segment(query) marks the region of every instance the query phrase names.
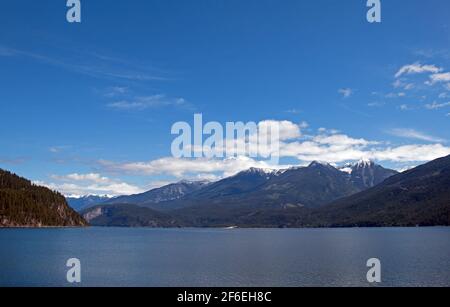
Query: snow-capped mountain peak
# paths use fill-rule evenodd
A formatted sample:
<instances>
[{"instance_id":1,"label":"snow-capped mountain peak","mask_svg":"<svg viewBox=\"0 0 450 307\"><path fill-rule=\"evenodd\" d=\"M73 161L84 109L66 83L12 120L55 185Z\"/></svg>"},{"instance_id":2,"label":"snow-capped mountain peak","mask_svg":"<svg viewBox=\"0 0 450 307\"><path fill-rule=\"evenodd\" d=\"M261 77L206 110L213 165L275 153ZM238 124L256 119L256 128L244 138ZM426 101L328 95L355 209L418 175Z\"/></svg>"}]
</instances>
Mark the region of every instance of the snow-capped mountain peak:
<instances>
[{"instance_id":1,"label":"snow-capped mountain peak","mask_svg":"<svg viewBox=\"0 0 450 307\"><path fill-rule=\"evenodd\" d=\"M347 163L337 168L341 171L345 173L352 174L355 170L365 168L370 168L376 166L376 164L374 161L367 159L362 159L357 162L353 163Z\"/></svg>"},{"instance_id":2,"label":"snow-capped mountain peak","mask_svg":"<svg viewBox=\"0 0 450 307\"><path fill-rule=\"evenodd\" d=\"M344 166L339 168L340 171L345 173L350 174L354 171L353 170L352 168L347 166Z\"/></svg>"},{"instance_id":3,"label":"snow-capped mountain peak","mask_svg":"<svg viewBox=\"0 0 450 307\"><path fill-rule=\"evenodd\" d=\"M360 167L358 168L365 167L369 167L375 165L375 164L372 160L368 159L362 159L360 160L356 163L353 165L356 167Z\"/></svg>"},{"instance_id":4,"label":"snow-capped mountain peak","mask_svg":"<svg viewBox=\"0 0 450 307\"><path fill-rule=\"evenodd\" d=\"M259 168L253 167L245 171L241 172L242 173L258 174L263 175L274 175L278 174L284 170L273 169L267 168Z\"/></svg>"}]
</instances>

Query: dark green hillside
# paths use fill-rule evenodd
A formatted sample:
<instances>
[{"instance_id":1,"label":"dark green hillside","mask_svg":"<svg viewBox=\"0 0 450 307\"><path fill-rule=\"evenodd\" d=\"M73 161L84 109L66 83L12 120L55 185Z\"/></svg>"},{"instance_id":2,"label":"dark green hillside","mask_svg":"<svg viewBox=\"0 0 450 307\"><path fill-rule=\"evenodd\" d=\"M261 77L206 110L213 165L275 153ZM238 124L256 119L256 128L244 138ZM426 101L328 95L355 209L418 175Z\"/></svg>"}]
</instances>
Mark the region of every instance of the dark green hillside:
<instances>
[{"instance_id":1,"label":"dark green hillside","mask_svg":"<svg viewBox=\"0 0 450 307\"><path fill-rule=\"evenodd\" d=\"M93 226L125 227L149 227L158 228L179 227L180 225L175 219L170 216L148 208L127 204L116 204L114 205L101 205L87 209L81 213L86 220Z\"/></svg>"},{"instance_id":2,"label":"dark green hillside","mask_svg":"<svg viewBox=\"0 0 450 307\"><path fill-rule=\"evenodd\" d=\"M316 214L312 220L316 223L323 226L417 226L450 225L450 156L433 161L403 173L391 177L376 187L337 201Z\"/></svg>"},{"instance_id":3,"label":"dark green hillside","mask_svg":"<svg viewBox=\"0 0 450 307\"><path fill-rule=\"evenodd\" d=\"M0 227L46 227L75 226L83 226L87 225L86 221L67 205L64 196L47 188L34 185L30 181L9 172L0 169Z\"/></svg>"}]
</instances>

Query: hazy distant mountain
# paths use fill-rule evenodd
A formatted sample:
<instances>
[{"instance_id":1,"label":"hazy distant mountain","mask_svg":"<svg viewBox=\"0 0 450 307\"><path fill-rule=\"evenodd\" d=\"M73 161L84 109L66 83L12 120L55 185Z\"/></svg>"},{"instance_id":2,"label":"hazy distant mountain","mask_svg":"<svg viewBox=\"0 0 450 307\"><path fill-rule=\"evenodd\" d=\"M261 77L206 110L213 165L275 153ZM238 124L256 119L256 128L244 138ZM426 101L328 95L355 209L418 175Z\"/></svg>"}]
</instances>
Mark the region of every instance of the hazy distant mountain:
<instances>
[{"instance_id":1,"label":"hazy distant mountain","mask_svg":"<svg viewBox=\"0 0 450 307\"><path fill-rule=\"evenodd\" d=\"M132 204L142 206L151 207L156 204L163 202L171 201L179 199L189 194L202 188L209 184L208 182L204 181L180 181L180 182L172 184L167 185L160 188L153 189L147 192L139 194L127 196L122 196L111 199L106 202L106 204Z\"/></svg>"},{"instance_id":2,"label":"hazy distant mountain","mask_svg":"<svg viewBox=\"0 0 450 307\"><path fill-rule=\"evenodd\" d=\"M87 225L86 221L72 209L68 206L66 200L62 195L47 188L35 185L28 180L6 171L0 169L0 227L41 227L52 226L56 227L63 226L83 226Z\"/></svg>"},{"instance_id":3,"label":"hazy distant mountain","mask_svg":"<svg viewBox=\"0 0 450 307\"><path fill-rule=\"evenodd\" d=\"M66 197L66 199L70 207L79 212L90 207L92 207L96 205L101 204L111 199L110 197L106 196L86 195L88 196L76 197Z\"/></svg>"},{"instance_id":4,"label":"hazy distant mountain","mask_svg":"<svg viewBox=\"0 0 450 307\"><path fill-rule=\"evenodd\" d=\"M450 156L433 161L400 174L391 177L375 187L331 204L315 215L313 222L325 226L389 226L440 225L450 225Z\"/></svg>"}]
</instances>

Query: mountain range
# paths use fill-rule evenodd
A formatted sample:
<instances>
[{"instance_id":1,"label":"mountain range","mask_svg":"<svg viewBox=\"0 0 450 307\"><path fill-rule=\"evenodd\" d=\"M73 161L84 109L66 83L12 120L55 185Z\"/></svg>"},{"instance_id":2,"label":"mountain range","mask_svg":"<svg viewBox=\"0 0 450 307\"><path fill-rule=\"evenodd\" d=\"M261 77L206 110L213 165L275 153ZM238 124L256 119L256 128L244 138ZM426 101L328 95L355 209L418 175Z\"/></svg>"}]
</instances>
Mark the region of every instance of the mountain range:
<instances>
[{"instance_id":1,"label":"mountain range","mask_svg":"<svg viewBox=\"0 0 450 307\"><path fill-rule=\"evenodd\" d=\"M166 186L141 194L121 197L105 202L105 204L133 204L158 210L165 211L195 206L245 203L247 205L285 207L317 207L329 203L334 200L351 195L373 186L398 173L394 170L386 169L372 162L361 162L345 167L351 170L340 170L327 163L313 162L307 167L296 167L284 170L270 170L253 168L213 183L197 182L182 182Z\"/></svg>"},{"instance_id":2,"label":"mountain range","mask_svg":"<svg viewBox=\"0 0 450 307\"><path fill-rule=\"evenodd\" d=\"M111 204L134 204L145 207L152 207L156 205L164 202L173 201L183 198L183 197L203 188L209 184L207 181L184 181L186 180L176 183L167 185L160 188L154 189L144 193L128 196L121 196L113 198L104 203Z\"/></svg>"},{"instance_id":3,"label":"mountain range","mask_svg":"<svg viewBox=\"0 0 450 307\"><path fill-rule=\"evenodd\" d=\"M169 219L172 226L189 227L329 227L384 226L450 225L450 156L430 162L402 173L381 166L371 161L361 161L338 168L323 162L312 162L309 166L276 171L252 168L214 183L204 183L179 197L168 197L159 202L147 202L143 196L148 193L121 198L121 203L108 204L108 202L95 208L108 208L110 215L120 209L120 214L114 213L116 220L118 215L127 216L128 207L134 211L138 207L148 210L151 224L164 225ZM108 221L97 217L93 219L87 218L93 225L108 225ZM155 213L164 214L165 220L159 221ZM151 191L151 195L157 194L159 189ZM132 203L136 199L141 202Z\"/></svg>"},{"instance_id":4,"label":"mountain range","mask_svg":"<svg viewBox=\"0 0 450 307\"><path fill-rule=\"evenodd\" d=\"M182 181L140 194L113 198L90 196L68 200L80 213L69 207L66 200L61 194L34 184L28 180L0 169L0 227L66 227L85 226L89 223L96 226L147 227L336 227L421 226L450 225L450 155L400 173L383 167L371 161L363 161L338 167L322 162L314 162L304 167L295 167L283 170L271 170L252 168L216 182L206 182Z\"/></svg>"}]
</instances>

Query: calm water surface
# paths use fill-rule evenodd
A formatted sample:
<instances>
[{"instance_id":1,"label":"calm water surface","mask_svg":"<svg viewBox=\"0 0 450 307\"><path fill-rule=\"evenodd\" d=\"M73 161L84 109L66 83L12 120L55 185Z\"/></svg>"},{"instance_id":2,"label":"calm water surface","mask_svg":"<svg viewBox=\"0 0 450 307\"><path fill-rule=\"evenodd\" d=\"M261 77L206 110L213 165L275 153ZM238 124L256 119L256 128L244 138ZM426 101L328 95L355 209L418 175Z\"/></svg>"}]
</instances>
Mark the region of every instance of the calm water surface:
<instances>
[{"instance_id":1,"label":"calm water surface","mask_svg":"<svg viewBox=\"0 0 450 307\"><path fill-rule=\"evenodd\" d=\"M382 286L450 286L450 228L313 229L287 230L240 229L232 230L210 229L152 229L96 228L82 229L0 229L0 286L70 286L66 280L66 261L70 258L79 258L82 266L82 286L369 286L366 279L366 263L369 258L379 258L382 263Z\"/></svg>"}]
</instances>

